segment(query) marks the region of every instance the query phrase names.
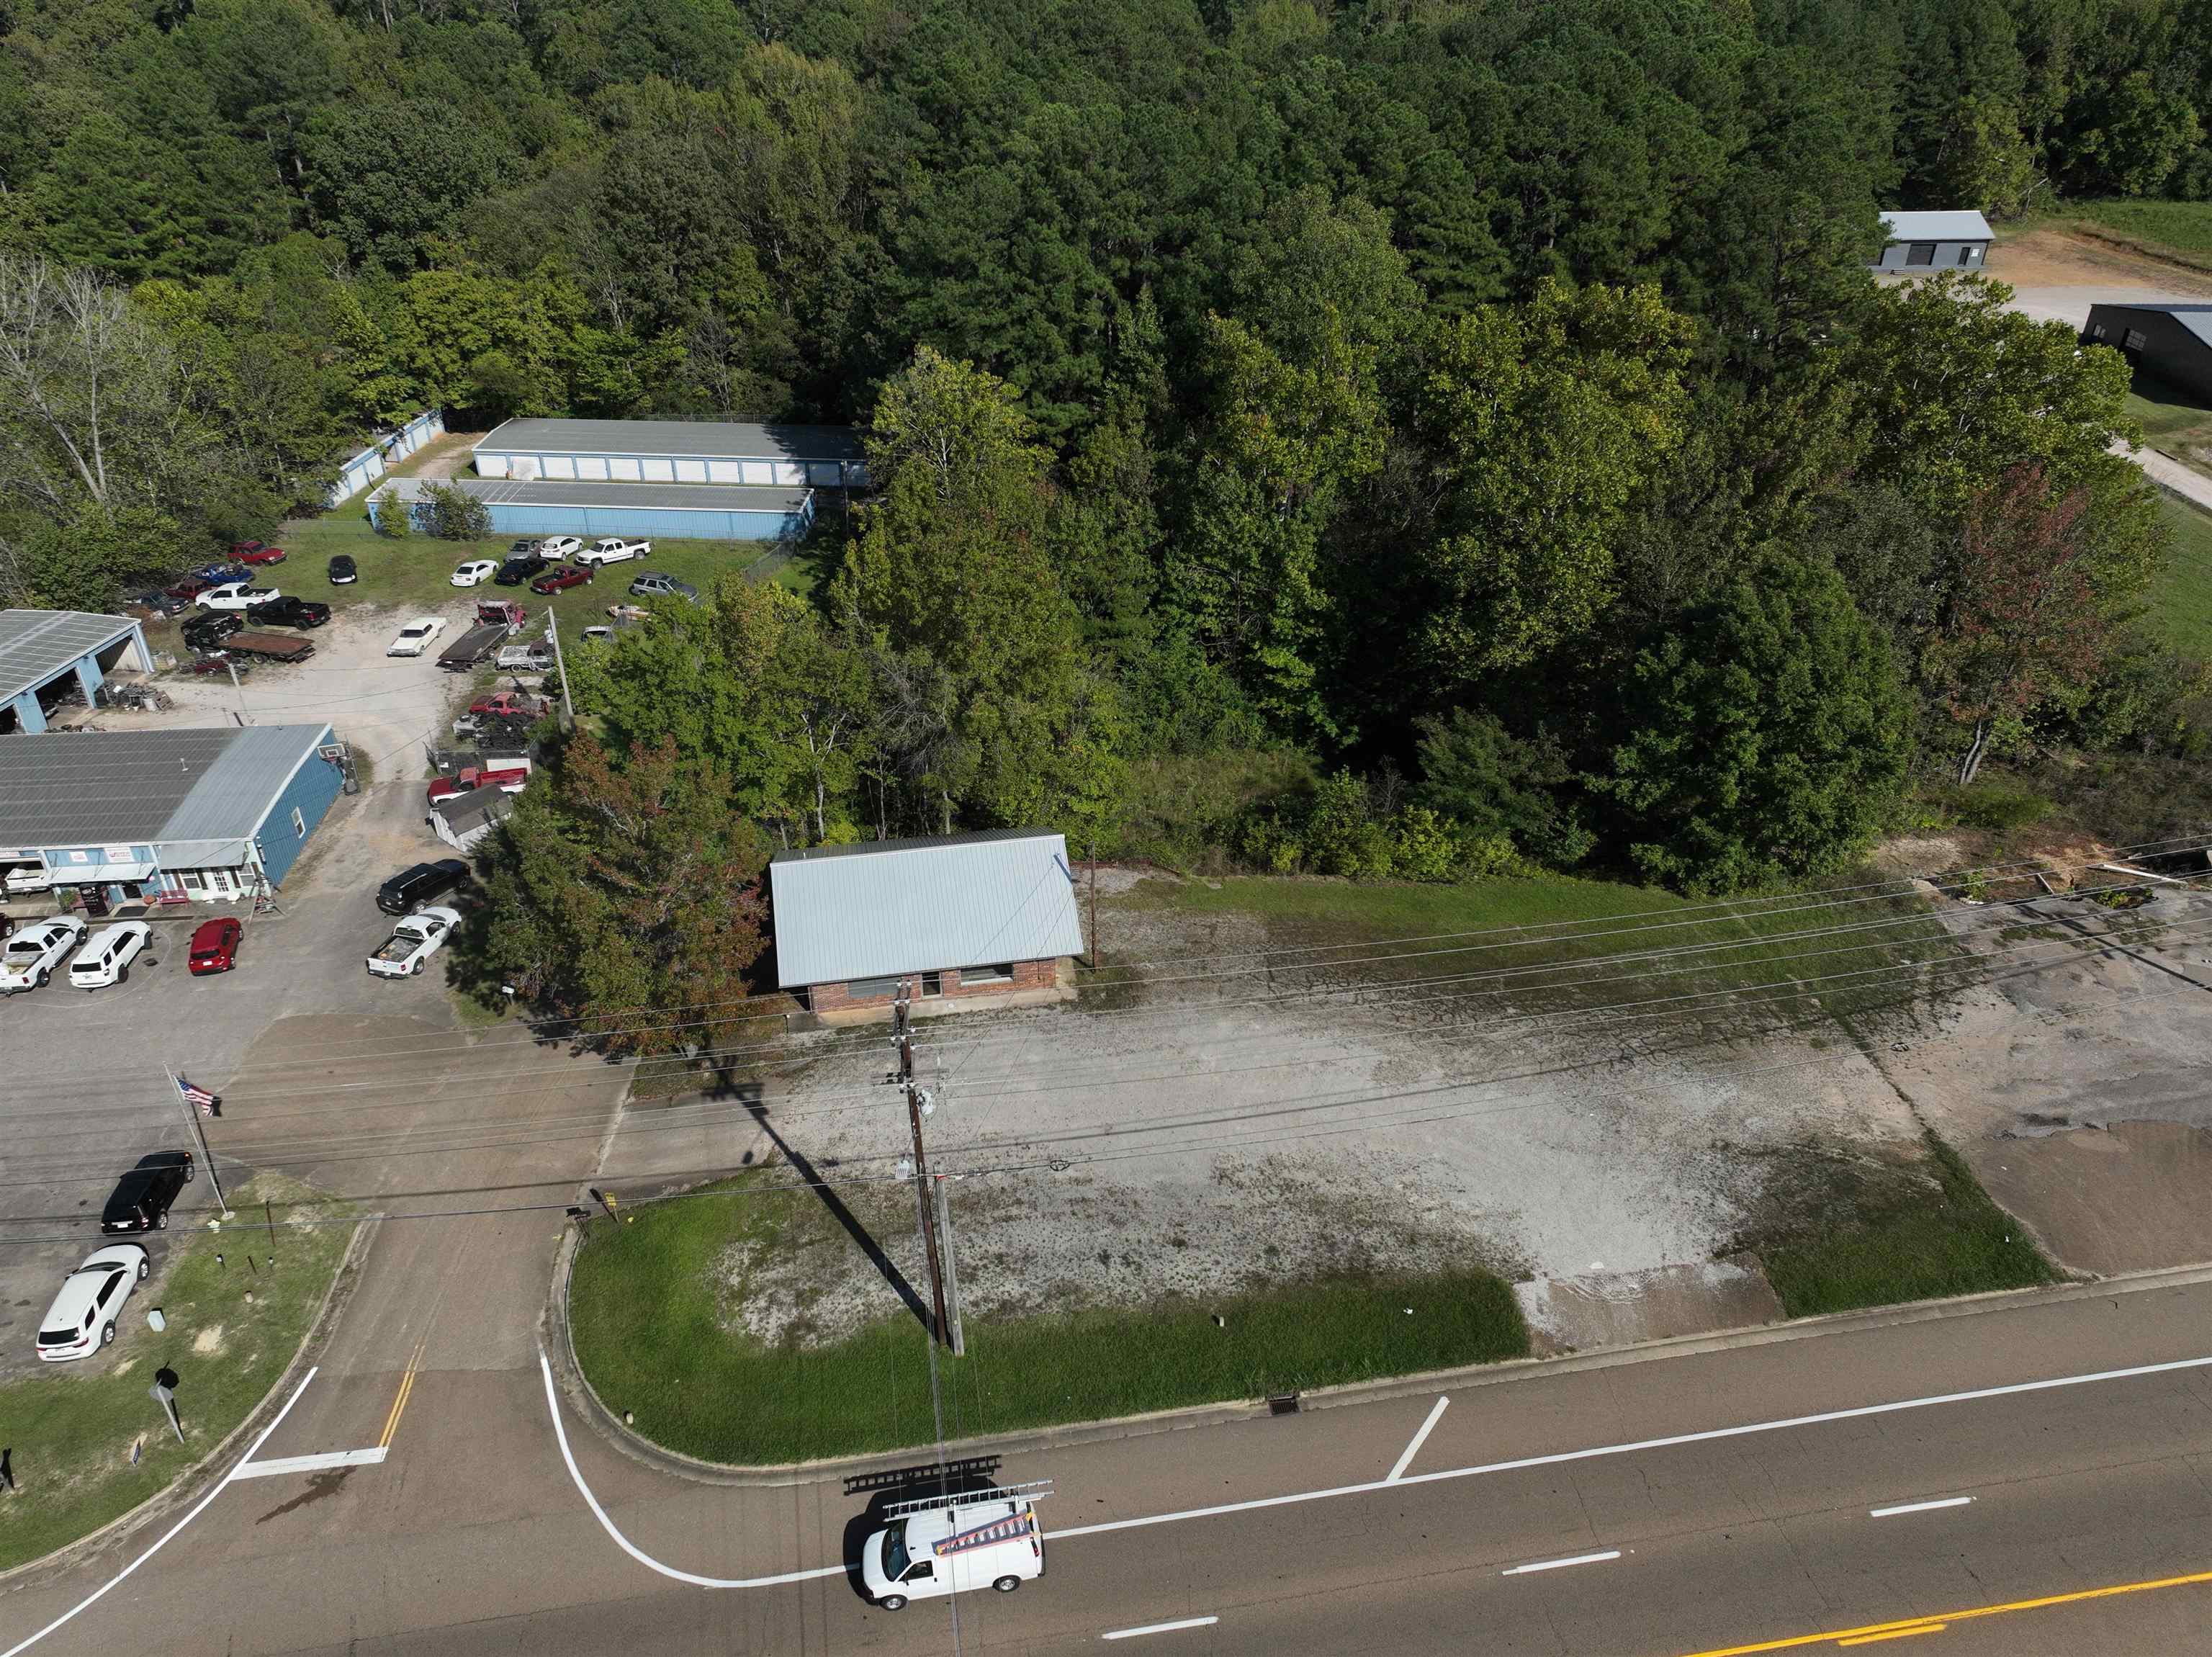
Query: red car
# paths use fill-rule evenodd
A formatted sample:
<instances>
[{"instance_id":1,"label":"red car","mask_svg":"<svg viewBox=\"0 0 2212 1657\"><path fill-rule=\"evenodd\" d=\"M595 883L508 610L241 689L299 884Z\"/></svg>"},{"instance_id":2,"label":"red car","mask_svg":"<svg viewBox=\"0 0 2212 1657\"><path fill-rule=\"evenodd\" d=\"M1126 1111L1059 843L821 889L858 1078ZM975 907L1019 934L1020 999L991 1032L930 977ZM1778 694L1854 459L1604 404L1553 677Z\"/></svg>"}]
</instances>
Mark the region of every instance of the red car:
<instances>
[{"instance_id":1,"label":"red car","mask_svg":"<svg viewBox=\"0 0 2212 1657\"><path fill-rule=\"evenodd\" d=\"M428 804L434 807L446 800L466 794L479 787L496 787L507 793L520 793L526 786L532 768L530 760L521 758L506 768L468 766L452 777L441 777L429 783L427 796Z\"/></svg>"},{"instance_id":2,"label":"red car","mask_svg":"<svg viewBox=\"0 0 2212 1657\"><path fill-rule=\"evenodd\" d=\"M592 579L592 572L587 569L574 565L562 565L547 572L531 583L531 591L544 595L554 594L576 586L588 583Z\"/></svg>"},{"instance_id":3,"label":"red car","mask_svg":"<svg viewBox=\"0 0 2212 1657\"><path fill-rule=\"evenodd\" d=\"M549 710L549 704L545 700L510 691L502 691L473 700L467 710L471 715L485 716L542 717Z\"/></svg>"},{"instance_id":4,"label":"red car","mask_svg":"<svg viewBox=\"0 0 2212 1657\"><path fill-rule=\"evenodd\" d=\"M190 600L215 583L208 581L198 574L186 575L175 584L165 589L167 596L181 600Z\"/></svg>"},{"instance_id":5,"label":"red car","mask_svg":"<svg viewBox=\"0 0 2212 1657\"><path fill-rule=\"evenodd\" d=\"M256 545L242 551L234 548L233 555L239 563L252 566L273 565L283 562L287 556L286 550L279 546Z\"/></svg>"},{"instance_id":6,"label":"red car","mask_svg":"<svg viewBox=\"0 0 2212 1657\"><path fill-rule=\"evenodd\" d=\"M234 918L220 917L205 922L193 933L189 947L188 972L196 977L234 970L236 951L242 937L242 924Z\"/></svg>"}]
</instances>

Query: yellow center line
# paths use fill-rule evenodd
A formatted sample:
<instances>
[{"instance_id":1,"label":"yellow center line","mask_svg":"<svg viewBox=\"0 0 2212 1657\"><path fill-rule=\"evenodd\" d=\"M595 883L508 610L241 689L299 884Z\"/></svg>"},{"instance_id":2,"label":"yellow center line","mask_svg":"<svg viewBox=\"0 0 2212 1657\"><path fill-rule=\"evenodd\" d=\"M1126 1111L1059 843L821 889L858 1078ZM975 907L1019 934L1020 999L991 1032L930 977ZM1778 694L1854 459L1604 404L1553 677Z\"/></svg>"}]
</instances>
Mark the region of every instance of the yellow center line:
<instances>
[{"instance_id":1,"label":"yellow center line","mask_svg":"<svg viewBox=\"0 0 2212 1657\"><path fill-rule=\"evenodd\" d=\"M1827 1643L1855 1645L1937 1630L1947 1623L2186 1586L2212 1583L2212 1570L2191 1574L2108 1586L1847 1629L1796 1636L1689 1654L1687 1657L1740 1657Z\"/></svg>"},{"instance_id":2,"label":"yellow center line","mask_svg":"<svg viewBox=\"0 0 2212 1657\"><path fill-rule=\"evenodd\" d=\"M402 1413L413 1389L418 1368L427 1346L427 1336L410 1356L379 1442L379 1447L388 1448L394 1435Z\"/></svg>"}]
</instances>

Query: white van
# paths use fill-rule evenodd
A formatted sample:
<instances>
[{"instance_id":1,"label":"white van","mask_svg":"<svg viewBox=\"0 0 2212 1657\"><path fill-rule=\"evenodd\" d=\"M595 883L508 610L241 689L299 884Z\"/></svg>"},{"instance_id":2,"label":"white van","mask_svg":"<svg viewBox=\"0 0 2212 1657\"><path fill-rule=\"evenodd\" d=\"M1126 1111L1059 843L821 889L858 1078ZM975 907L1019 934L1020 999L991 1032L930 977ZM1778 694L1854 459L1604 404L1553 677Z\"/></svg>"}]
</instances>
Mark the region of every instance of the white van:
<instances>
[{"instance_id":1,"label":"white van","mask_svg":"<svg viewBox=\"0 0 2212 1657\"><path fill-rule=\"evenodd\" d=\"M863 1582L871 1599L884 1610L901 1610L913 1599L987 1587L1008 1593L1045 1572L1042 1541L1032 1498L1049 1492L1048 1481L1006 1491L892 1504L887 1512L897 1515L889 1526L871 1534L861 1553Z\"/></svg>"}]
</instances>

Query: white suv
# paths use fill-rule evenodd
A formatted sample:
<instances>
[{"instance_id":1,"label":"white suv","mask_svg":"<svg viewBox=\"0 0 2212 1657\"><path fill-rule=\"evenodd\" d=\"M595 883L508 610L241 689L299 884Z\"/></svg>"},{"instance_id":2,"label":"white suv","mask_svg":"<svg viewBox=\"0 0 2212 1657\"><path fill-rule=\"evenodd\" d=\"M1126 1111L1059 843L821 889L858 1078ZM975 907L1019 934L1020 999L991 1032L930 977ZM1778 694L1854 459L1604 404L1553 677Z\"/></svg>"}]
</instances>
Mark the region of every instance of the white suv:
<instances>
[{"instance_id":1,"label":"white suv","mask_svg":"<svg viewBox=\"0 0 2212 1657\"><path fill-rule=\"evenodd\" d=\"M145 922L128 921L109 924L90 936L69 968L71 987L90 990L127 982L130 965L151 942L151 929Z\"/></svg>"},{"instance_id":2,"label":"white suv","mask_svg":"<svg viewBox=\"0 0 2212 1657\"><path fill-rule=\"evenodd\" d=\"M592 547L574 555L574 562L595 568L602 568L608 564L650 557L653 544L648 540L627 540L612 537L601 539Z\"/></svg>"}]
</instances>

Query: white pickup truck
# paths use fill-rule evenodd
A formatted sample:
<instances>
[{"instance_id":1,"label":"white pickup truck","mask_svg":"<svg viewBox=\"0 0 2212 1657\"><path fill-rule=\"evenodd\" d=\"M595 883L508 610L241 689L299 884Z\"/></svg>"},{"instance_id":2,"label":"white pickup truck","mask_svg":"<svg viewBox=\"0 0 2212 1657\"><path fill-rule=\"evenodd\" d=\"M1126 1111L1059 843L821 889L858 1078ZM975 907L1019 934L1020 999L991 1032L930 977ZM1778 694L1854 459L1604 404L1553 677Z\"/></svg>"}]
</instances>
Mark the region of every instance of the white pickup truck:
<instances>
[{"instance_id":1,"label":"white pickup truck","mask_svg":"<svg viewBox=\"0 0 2212 1657\"><path fill-rule=\"evenodd\" d=\"M652 554L651 540L630 540L611 537L599 539L591 547L574 554L573 562L598 569L617 563L645 558Z\"/></svg>"},{"instance_id":2,"label":"white pickup truck","mask_svg":"<svg viewBox=\"0 0 2212 1657\"><path fill-rule=\"evenodd\" d=\"M495 656L495 669L502 673L548 672L554 667L554 655L550 642L543 638L523 643L502 645Z\"/></svg>"},{"instance_id":3,"label":"white pickup truck","mask_svg":"<svg viewBox=\"0 0 2212 1657\"><path fill-rule=\"evenodd\" d=\"M368 972L374 976L399 977L420 974L428 957L442 947L461 919L458 911L444 907L430 907L398 921L392 936L367 959Z\"/></svg>"}]
</instances>

